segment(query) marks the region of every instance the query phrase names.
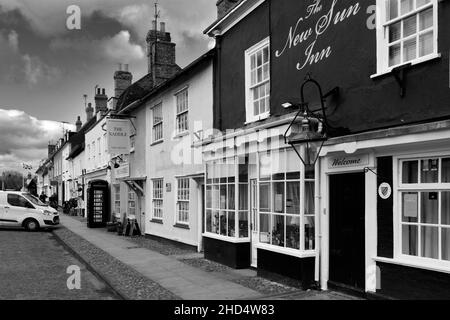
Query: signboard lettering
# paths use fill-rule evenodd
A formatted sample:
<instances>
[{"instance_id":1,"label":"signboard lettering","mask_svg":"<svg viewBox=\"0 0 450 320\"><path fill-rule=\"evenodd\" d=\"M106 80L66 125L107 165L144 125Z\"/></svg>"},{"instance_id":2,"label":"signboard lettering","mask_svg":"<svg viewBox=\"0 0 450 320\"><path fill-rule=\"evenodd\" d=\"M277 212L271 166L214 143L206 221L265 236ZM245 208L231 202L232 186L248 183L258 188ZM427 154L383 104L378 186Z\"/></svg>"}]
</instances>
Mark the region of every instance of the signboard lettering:
<instances>
[{"instance_id":1,"label":"signboard lettering","mask_svg":"<svg viewBox=\"0 0 450 320\"><path fill-rule=\"evenodd\" d=\"M304 52L304 56L300 58L296 66L296 70L302 70L308 65L316 64L323 60L328 59L331 55L333 51L331 45L321 49L316 48L317 41L329 28L338 24L343 23L359 13L361 9L359 2L351 5L341 11L335 10L339 0L333 0L330 7L326 13L323 12L322 0L313 0L312 4L307 7L306 14L298 19L295 25L290 27L284 47L275 51L275 57L279 58L286 52L296 46L305 43L306 48ZM314 26L310 26L303 29L303 23L320 14L322 14L317 20Z\"/></svg>"},{"instance_id":2,"label":"signboard lettering","mask_svg":"<svg viewBox=\"0 0 450 320\"><path fill-rule=\"evenodd\" d=\"M332 169L347 167L352 167L367 166L369 163L369 156L366 154L362 155L354 156L347 157L349 156L342 156L334 157L329 159L329 168Z\"/></svg>"},{"instance_id":3,"label":"signboard lettering","mask_svg":"<svg viewBox=\"0 0 450 320\"><path fill-rule=\"evenodd\" d=\"M125 154L129 154L131 146L130 143L130 127L129 120L113 119L107 119L106 125L107 131L107 137L108 153L112 156Z\"/></svg>"}]
</instances>

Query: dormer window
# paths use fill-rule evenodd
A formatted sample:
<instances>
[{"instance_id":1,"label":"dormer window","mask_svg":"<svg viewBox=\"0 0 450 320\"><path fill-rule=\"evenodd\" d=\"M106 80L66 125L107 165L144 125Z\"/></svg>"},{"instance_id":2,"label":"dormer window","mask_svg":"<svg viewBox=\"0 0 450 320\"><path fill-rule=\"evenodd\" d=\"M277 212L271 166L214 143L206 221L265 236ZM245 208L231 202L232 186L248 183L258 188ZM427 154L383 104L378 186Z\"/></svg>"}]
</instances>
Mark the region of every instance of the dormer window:
<instances>
[{"instance_id":1,"label":"dormer window","mask_svg":"<svg viewBox=\"0 0 450 320\"><path fill-rule=\"evenodd\" d=\"M270 114L270 48L269 37L245 51L246 87L246 122L253 122L267 118Z\"/></svg>"}]
</instances>

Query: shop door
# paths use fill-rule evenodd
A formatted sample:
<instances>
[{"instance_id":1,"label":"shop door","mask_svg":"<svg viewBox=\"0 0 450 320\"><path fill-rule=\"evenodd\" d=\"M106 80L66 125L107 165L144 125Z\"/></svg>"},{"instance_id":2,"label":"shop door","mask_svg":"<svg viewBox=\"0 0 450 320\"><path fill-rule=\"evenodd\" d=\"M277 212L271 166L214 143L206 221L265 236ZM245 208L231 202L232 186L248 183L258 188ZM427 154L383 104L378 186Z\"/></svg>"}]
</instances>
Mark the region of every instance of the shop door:
<instances>
[{"instance_id":1,"label":"shop door","mask_svg":"<svg viewBox=\"0 0 450 320\"><path fill-rule=\"evenodd\" d=\"M330 176L330 255L329 276L330 284L341 286L352 289L365 290L365 177L364 173L353 173L351 174L342 174Z\"/></svg>"},{"instance_id":2,"label":"shop door","mask_svg":"<svg viewBox=\"0 0 450 320\"><path fill-rule=\"evenodd\" d=\"M250 182L250 214L251 226L250 224L251 230L251 267L257 267L257 245L259 240L258 229L258 199L257 201L258 189L257 180L253 178Z\"/></svg>"}]
</instances>

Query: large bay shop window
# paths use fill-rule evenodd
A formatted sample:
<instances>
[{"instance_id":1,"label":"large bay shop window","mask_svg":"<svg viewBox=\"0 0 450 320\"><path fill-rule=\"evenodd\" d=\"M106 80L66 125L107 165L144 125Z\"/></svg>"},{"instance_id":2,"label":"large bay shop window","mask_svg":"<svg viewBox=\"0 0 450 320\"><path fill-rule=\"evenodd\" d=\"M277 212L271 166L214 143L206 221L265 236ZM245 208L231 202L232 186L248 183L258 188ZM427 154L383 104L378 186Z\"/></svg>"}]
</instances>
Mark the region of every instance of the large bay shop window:
<instances>
[{"instance_id":1,"label":"large bay shop window","mask_svg":"<svg viewBox=\"0 0 450 320\"><path fill-rule=\"evenodd\" d=\"M433 259L434 261L449 262L447 266L450 267L450 156L400 160L400 173L398 193L399 205L401 214L399 231L401 235L399 238L401 243L397 244L402 256L416 257L418 262L427 259Z\"/></svg>"},{"instance_id":2,"label":"large bay shop window","mask_svg":"<svg viewBox=\"0 0 450 320\"><path fill-rule=\"evenodd\" d=\"M271 246L306 251L315 249L315 221L314 198L314 170L305 172L300 161L293 150L279 150L268 152L260 153L259 162L259 242Z\"/></svg>"},{"instance_id":3,"label":"large bay shop window","mask_svg":"<svg viewBox=\"0 0 450 320\"><path fill-rule=\"evenodd\" d=\"M232 157L207 163L206 188L205 232L210 234L219 235L225 238L248 238L249 234L248 213L248 157Z\"/></svg>"}]
</instances>

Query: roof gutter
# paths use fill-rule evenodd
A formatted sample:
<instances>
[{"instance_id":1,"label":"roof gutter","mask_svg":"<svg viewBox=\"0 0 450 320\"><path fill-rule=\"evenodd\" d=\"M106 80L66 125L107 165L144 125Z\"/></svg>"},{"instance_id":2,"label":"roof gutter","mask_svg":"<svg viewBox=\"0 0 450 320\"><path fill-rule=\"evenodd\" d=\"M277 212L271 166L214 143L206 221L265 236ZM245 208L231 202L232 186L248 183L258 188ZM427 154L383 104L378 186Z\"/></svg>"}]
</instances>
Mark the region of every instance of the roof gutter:
<instances>
[{"instance_id":1,"label":"roof gutter","mask_svg":"<svg viewBox=\"0 0 450 320\"><path fill-rule=\"evenodd\" d=\"M203 33L208 35L215 29L232 14L242 6L242 5L248 1L249 0L244 0L236 6L231 10L223 17L215 23L209 27Z\"/></svg>"}]
</instances>

